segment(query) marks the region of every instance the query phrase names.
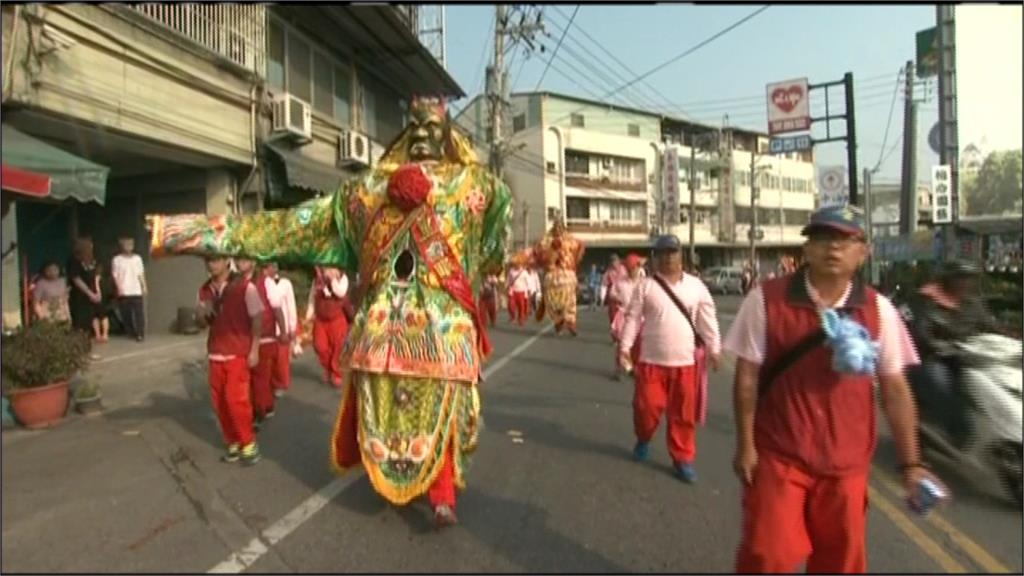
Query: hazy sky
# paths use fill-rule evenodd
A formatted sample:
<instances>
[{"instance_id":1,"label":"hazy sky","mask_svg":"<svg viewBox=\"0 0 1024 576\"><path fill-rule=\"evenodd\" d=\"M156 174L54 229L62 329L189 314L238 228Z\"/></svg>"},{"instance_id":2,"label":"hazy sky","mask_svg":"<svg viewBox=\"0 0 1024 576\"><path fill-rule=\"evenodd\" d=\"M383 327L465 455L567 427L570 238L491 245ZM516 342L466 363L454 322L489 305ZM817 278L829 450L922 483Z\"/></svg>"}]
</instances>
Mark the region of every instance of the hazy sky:
<instances>
[{"instance_id":1,"label":"hazy sky","mask_svg":"<svg viewBox=\"0 0 1024 576\"><path fill-rule=\"evenodd\" d=\"M935 25L935 5L903 6L869 5L775 5L727 34L649 77L638 93L619 101L639 107L653 99L686 117L718 125L727 113L731 124L766 130L765 85L771 82L806 76L813 83L840 80L845 72L854 72L859 167L872 167L886 154L876 181L899 181L903 117L902 80L897 89L897 74L906 61L914 58L916 32ZM551 69L547 73L541 88L592 98L588 91L601 94L689 49L759 8L752 5L585 5L581 7ZM483 68L493 55L493 5L447 6L448 68L467 93L477 95L483 88ZM576 5L543 6L551 38L543 40L549 52L524 59L518 50L510 56L514 92L533 90ZM932 82L929 101L920 104L918 117L919 173L925 181L936 158L927 145L927 133L937 119L937 89ZM844 143L817 146L818 165L845 164L846 154ZM1016 60L997 58L995 67L1015 70L1018 102L1020 85L1019 8ZM628 71L608 57L579 30L583 30L626 65ZM812 112L824 111L824 95L820 91L812 94ZM829 93L835 111L842 111L842 89ZM842 122L834 123L833 136L845 132ZM889 121L894 89L897 99ZM587 64L574 59L573 52ZM825 129L818 125L815 135Z\"/></svg>"}]
</instances>

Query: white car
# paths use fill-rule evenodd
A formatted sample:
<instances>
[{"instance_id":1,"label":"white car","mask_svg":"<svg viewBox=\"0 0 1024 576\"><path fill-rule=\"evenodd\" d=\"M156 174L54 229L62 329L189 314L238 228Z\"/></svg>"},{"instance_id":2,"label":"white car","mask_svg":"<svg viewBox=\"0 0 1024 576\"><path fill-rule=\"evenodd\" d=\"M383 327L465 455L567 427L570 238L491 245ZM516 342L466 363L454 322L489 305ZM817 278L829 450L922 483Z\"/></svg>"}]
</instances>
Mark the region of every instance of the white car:
<instances>
[{"instance_id":1,"label":"white car","mask_svg":"<svg viewBox=\"0 0 1024 576\"><path fill-rule=\"evenodd\" d=\"M714 267L705 271L702 275L702 279L712 293L742 295L743 291L742 272L741 268L729 267Z\"/></svg>"}]
</instances>

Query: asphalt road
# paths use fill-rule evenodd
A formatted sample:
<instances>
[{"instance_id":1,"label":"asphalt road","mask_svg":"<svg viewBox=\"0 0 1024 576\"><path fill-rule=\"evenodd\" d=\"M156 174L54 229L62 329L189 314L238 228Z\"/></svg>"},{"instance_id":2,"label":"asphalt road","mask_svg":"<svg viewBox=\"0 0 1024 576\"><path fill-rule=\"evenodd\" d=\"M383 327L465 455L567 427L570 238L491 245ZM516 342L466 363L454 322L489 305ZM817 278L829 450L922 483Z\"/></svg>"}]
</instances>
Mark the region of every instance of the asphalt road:
<instances>
[{"instance_id":1,"label":"asphalt road","mask_svg":"<svg viewBox=\"0 0 1024 576\"><path fill-rule=\"evenodd\" d=\"M649 464L632 462L631 384L610 379L613 358L604 311L582 311L579 338L556 337L535 324L522 329L503 323L492 334L496 349L482 391L485 429L458 505L459 526L435 533L425 501L394 508L378 497L360 471L338 479L328 469L328 441L340 394L318 383L318 371L310 354L296 364L294 386L260 436L264 460L253 469L219 463L220 446L201 367L188 359L111 371L111 376L137 380L140 400L111 407L103 417L74 419L46 433L4 433L2 571L184 571L327 572L731 572L740 526L739 485L732 473L731 364L712 378L708 425L698 432L697 485L688 486L673 478L662 431L655 437ZM907 512L890 471L896 465L891 444L883 434L873 476L869 525L869 569L876 572L1022 571L1022 516L993 484L969 472L937 467L955 490L956 501L925 520ZM738 306L737 298L721 297L719 314L726 326Z\"/></svg>"}]
</instances>

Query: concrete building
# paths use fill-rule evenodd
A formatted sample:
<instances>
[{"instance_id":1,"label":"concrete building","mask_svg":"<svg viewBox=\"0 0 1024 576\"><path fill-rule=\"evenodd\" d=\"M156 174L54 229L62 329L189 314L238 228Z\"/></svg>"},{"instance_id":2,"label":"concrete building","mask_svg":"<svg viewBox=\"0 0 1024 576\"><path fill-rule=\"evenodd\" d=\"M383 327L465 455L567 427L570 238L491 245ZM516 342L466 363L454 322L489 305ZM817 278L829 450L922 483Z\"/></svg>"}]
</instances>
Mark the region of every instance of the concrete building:
<instances>
[{"instance_id":1,"label":"concrete building","mask_svg":"<svg viewBox=\"0 0 1024 576\"><path fill-rule=\"evenodd\" d=\"M767 156L768 136L738 129L726 130L665 117L655 113L549 92L513 93L509 113L503 125L505 135L510 135L509 152L504 164L505 176L516 198L515 244L536 241L559 214L564 214L568 228L588 245L587 261L605 262L609 253L647 249L651 236L668 231L689 242L689 182L691 150L698 135L706 135L694 156L695 194L694 238L701 266L740 265L749 259L750 197L750 151L755 149L761 190L758 212L762 237L757 242L759 259L772 266L780 253L792 254L803 241L798 232L816 205L813 158L809 153ZM472 138L485 156L490 124L486 99L477 96L459 114L456 121ZM672 147L678 156L679 222L672 221L664 203L666 186L664 168L665 152Z\"/></svg>"},{"instance_id":2,"label":"concrete building","mask_svg":"<svg viewBox=\"0 0 1024 576\"><path fill-rule=\"evenodd\" d=\"M901 192L899 184L873 183L871 187L871 200L872 214L871 223L873 237L877 239L896 237L900 236L899 230L900 212L900 196ZM918 229L931 225L931 190L929 184L919 183L917 189L917 207L918 211L917 224Z\"/></svg>"},{"instance_id":3,"label":"concrete building","mask_svg":"<svg viewBox=\"0 0 1024 576\"><path fill-rule=\"evenodd\" d=\"M144 214L195 212L222 214L291 204L315 195L327 193L374 161L404 125L405 103L417 92L461 96L461 89L418 40L414 9L404 6L308 6L240 4L28 4L3 7L4 71L3 124L110 169L105 196L95 203L19 201L4 220L5 241L13 234L19 247L12 257L19 272L34 272L45 259L68 260L72 238L82 234L93 235L101 262L107 263L116 249L116 235L127 232L136 236L140 252L147 253ZM195 289L206 274L198 259L183 258L147 261L150 286L148 313L153 330L170 330L180 307L193 305ZM5 281L10 264L5 258Z\"/></svg>"}]
</instances>

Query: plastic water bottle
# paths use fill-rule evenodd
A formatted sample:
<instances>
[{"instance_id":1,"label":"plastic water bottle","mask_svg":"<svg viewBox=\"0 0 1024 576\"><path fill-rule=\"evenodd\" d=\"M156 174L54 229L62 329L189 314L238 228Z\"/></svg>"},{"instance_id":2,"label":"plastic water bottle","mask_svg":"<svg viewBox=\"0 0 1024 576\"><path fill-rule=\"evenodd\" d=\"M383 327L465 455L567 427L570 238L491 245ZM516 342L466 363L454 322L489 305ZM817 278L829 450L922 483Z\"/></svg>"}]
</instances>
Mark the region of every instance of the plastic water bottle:
<instances>
[{"instance_id":1,"label":"plastic water bottle","mask_svg":"<svg viewBox=\"0 0 1024 576\"><path fill-rule=\"evenodd\" d=\"M919 493L918 498L909 500L910 508L920 516L925 516L940 502L946 498L945 492L934 482L927 478L923 478L918 482Z\"/></svg>"}]
</instances>

